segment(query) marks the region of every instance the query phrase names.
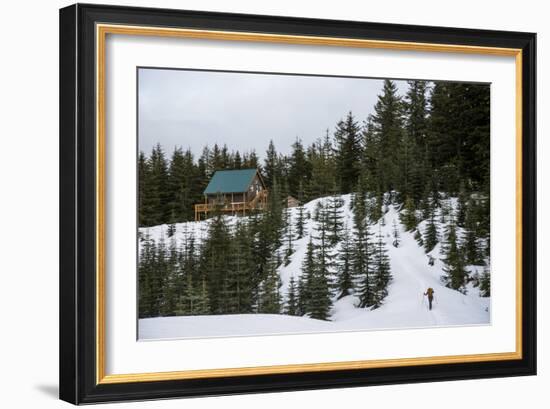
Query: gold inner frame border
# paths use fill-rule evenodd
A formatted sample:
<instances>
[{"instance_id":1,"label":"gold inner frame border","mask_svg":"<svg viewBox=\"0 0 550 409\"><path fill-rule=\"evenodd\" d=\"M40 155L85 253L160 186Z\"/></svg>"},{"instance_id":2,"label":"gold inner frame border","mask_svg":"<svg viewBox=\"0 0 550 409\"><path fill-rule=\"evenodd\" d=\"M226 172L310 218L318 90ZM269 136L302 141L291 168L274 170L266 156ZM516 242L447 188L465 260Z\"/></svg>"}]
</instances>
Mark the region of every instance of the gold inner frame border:
<instances>
[{"instance_id":1,"label":"gold inner frame border","mask_svg":"<svg viewBox=\"0 0 550 409\"><path fill-rule=\"evenodd\" d=\"M514 360L522 359L522 93L522 49L446 44L406 42L361 39L226 31L107 24L97 24L96 29L96 183L96 384L106 384L193 379L274 374L283 374L376 368ZM105 42L108 34L204 39L226 41L237 41L363 48L410 51L477 54L515 57L516 75L516 260L516 350L512 352L391 359L359 361L328 362L308 364L284 365L141 373L119 374L105 374L105 180Z\"/></svg>"}]
</instances>

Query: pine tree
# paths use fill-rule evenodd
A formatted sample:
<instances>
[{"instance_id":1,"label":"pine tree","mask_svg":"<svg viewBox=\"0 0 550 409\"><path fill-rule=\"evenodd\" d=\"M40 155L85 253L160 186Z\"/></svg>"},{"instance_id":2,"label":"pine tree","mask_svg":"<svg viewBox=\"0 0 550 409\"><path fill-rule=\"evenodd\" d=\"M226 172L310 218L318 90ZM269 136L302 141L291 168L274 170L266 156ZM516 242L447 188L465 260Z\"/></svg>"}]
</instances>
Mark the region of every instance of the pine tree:
<instances>
[{"instance_id":1,"label":"pine tree","mask_svg":"<svg viewBox=\"0 0 550 409\"><path fill-rule=\"evenodd\" d=\"M333 186L336 182L336 168L335 159L333 153L333 148L329 138L327 130L324 140L319 140L308 149L308 155L311 166L311 177L307 189L306 199L308 200L329 195L332 191Z\"/></svg>"},{"instance_id":2,"label":"pine tree","mask_svg":"<svg viewBox=\"0 0 550 409\"><path fill-rule=\"evenodd\" d=\"M400 234L399 229L395 220L395 218L392 223L393 246L397 248L400 244Z\"/></svg>"},{"instance_id":3,"label":"pine tree","mask_svg":"<svg viewBox=\"0 0 550 409\"><path fill-rule=\"evenodd\" d=\"M360 191L355 194L353 212L354 230L354 234L352 246L352 269L353 275L359 281L357 289L359 296L359 307L364 308L374 306L374 282L371 264L371 236L367 220L367 212L364 197Z\"/></svg>"},{"instance_id":4,"label":"pine tree","mask_svg":"<svg viewBox=\"0 0 550 409\"><path fill-rule=\"evenodd\" d=\"M140 246L138 270L139 291L138 295L139 317L142 318L146 318L155 316L154 311L154 305L155 279L154 274L156 250L155 242L151 238L149 234L145 234L142 240L142 245Z\"/></svg>"},{"instance_id":5,"label":"pine tree","mask_svg":"<svg viewBox=\"0 0 550 409\"><path fill-rule=\"evenodd\" d=\"M373 250L372 265L374 281L375 281L372 308L374 309L380 307L388 292L388 286L391 280L391 273L389 260L383 239L383 237L380 226L379 227L376 243Z\"/></svg>"},{"instance_id":6,"label":"pine tree","mask_svg":"<svg viewBox=\"0 0 550 409\"><path fill-rule=\"evenodd\" d=\"M433 211L432 211L431 215L427 223L424 234L423 239L425 250L427 254L434 249L433 248L437 245L438 241L438 232Z\"/></svg>"},{"instance_id":7,"label":"pine tree","mask_svg":"<svg viewBox=\"0 0 550 409\"><path fill-rule=\"evenodd\" d=\"M311 297L311 287L316 267L313 241L311 235L309 241L306 247L306 254L302 262L300 279L298 285L298 309L300 315L306 315L309 311L309 304Z\"/></svg>"},{"instance_id":8,"label":"pine tree","mask_svg":"<svg viewBox=\"0 0 550 409\"><path fill-rule=\"evenodd\" d=\"M319 216L314 233L314 238L316 241L315 250L315 256L316 264L315 273L323 278L320 280L326 281L329 286L331 285L331 271L333 264L334 255L332 250L332 246L330 242L330 233L329 229L330 225L329 210L323 207L320 207Z\"/></svg>"},{"instance_id":9,"label":"pine tree","mask_svg":"<svg viewBox=\"0 0 550 409\"><path fill-rule=\"evenodd\" d=\"M290 211L287 207L284 212L285 216L285 229L284 236L285 240L284 257L284 265L286 266L290 263L292 254L294 253L294 247L293 243L294 239L294 234L292 226L292 221L290 215Z\"/></svg>"},{"instance_id":10,"label":"pine tree","mask_svg":"<svg viewBox=\"0 0 550 409\"><path fill-rule=\"evenodd\" d=\"M294 316L299 315L298 300L298 296L297 291L298 291L296 283L294 276L291 276L289 283L287 294L287 298L285 312L286 314Z\"/></svg>"},{"instance_id":11,"label":"pine tree","mask_svg":"<svg viewBox=\"0 0 550 409\"><path fill-rule=\"evenodd\" d=\"M192 311L192 315L206 315L211 313L210 301L207 288L206 280L203 278L199 287L195 291L195 300Z\"/></svg>"},{"instance_id":12,"label":"pine tree","mask_svg":"<svg viewBox=\"0 0 550 409\"><path fill-rule=\"evenodd\" d=\"M148 199L149 190L150 188L148 179L150 174L149 164L144 153L140 151L138 159L138 209L139 225L140 227L148 225L151 218L152 209L146 206Z\"/></svg>"},{"instance_id":13,"label":"pine tree","mask_svg":"<svg viewBox=\"0 0 550 409\"><path fill-rule=\"evenodd\" d=\"M414 201L411 197L407 197L405 201L404 208L399 215L401 222L404 226L406 231L411 231L416 229L418 222L416 215L416 210L414 205Z\"/></svg>"},{"instance_id":14,"label":"pine tree","mask_svg":"<svg viewBox=\"0 0 550 409\"><path fill-rule=\"evenodd\" d=\"M410 189L410 196L413 200L415 206L418 206L421 200L424 187L426 183L426 171L427 167L425 151L426 153L426 142L429 123L428 111L427 88L427 83L423 81L414 80L416 81L408 81L409 88L403 102L403 106L405 115L405 133L408 142L407 151L414 160L411 162L407 162L407 185Z\"/></svg>"},{"instance_id":15,"label":"pine tree","mask_svg":"<svg viewBox=\"0 0 550 409\"><path fill-rule=\"evenodd\" d=\"M491 284L490 271L488 265L486 265L480 279L480 296L483 297L490 297L491 295Z\"/></svg>"},{"instance_id":16,"label":"pine tree","mask_svg":"<svg viewBox=\"0 0 550 409\"><path fill-rule=\"evenodd\" d=\"M469 273L465 270L463 256L460 251L456 230L455 222L452 219L446 230L444 244L442 247L443 261L444 265L443 270L444 274L441 278L446 287L466 293L466 289L465 287Z\"/></svg>"},{"instance_id":17,"label":"pine tree","mask_svg":"<svg viewBox=\"0 0 550 409\"><path fill-rule=\"evenodd\" d=\"M142 189L139 201L141 218L140 222L142 226L150 226L162 224L168 222L170 217L170 208L169 191L167 187L168 179L168 172L167 163L164 152L160 144L156 144L153 148L150 156L145 163L139 163L140 178L139 187Z\"/></svg>"},{"instance_id":18,"label":"pine tree","mask_svg":"<svg viewBox=\"0 0 550 409\"><path fill-rule=\"evenodd\" d=\"M297 210L296 225L296 229L295 227L297 237L295 238L299 239L303 238L306 233L307 233L305 223L306 217L304 207L301 203Z\"/></svg>"},{"instance_id":19,"label":"pine tree","mask_svg":"<svg viewBox=\"0 0 550 409\"><path fill-rule=\"evenodd\" d=\"M225 279L226 285L226 291L225 295L226 301L226 312L231 313L248 313L252 312L253 300L253 280L251 280L255 267L252 251L252 238L248 227L245 222L238 222L235 228L235 232L231 241L231 252L227 261L229 266Z\"/></svg>"},{"instance_id":20,"label":"pine tree","mask_svg":"<svg viewBox=\"0 0 550 409\"><path fill-rule=\"evenodd\" d=\"M277 262L273 259L267 263L267 273L266 277L262 283L260 292L258 306L259 304L258 312L266 314L279 314L281 311L282 298L280 292L280 288L282 284L277 269Z\"/></svg>"},{"instance_id":21,"label":"pine tree","mask_svg":"<svg viewBox=\"0 0 550 409\"><path fill-rule=\"evenodd\" d=\"M414 239L417 241L418 245L418 246L422 247L424 246L424 242L422 236L422 235L418 229L416 229L414 235Z\"/></svg>"},{"instance_id":22,"label":"pine tree","mask_svg":"<svg viewBox=\"0 0 550 409\"><path fill-rule=\"evenodd\" d=\"M457 204L456 215L456 222L457 226L461 227L465 227L467 209L468 207L468 196L464 188L464 184L462 182L459 192Z\"/></svg>"},{"instance_id":23,"label":"pine tree","mask_svg":"<svg viewBox=\"0 0 550 409\"><path fill-rule=\"evenodd\" d=\"M292 145L292 152L288 161L289 165L288 174L288 180L289 186L288 188L289 194L303 201L303 190L304 186L311 177L311 165L308 160L301 140L298 137Z\"/></svg>"},{"instance_id":24,"label":"pine tree","mask_svg":"<svg viewBox=\"0 0 550 409\"><path fill-rule=\"evenodd\" d=\"M322 320L328 320L330 316L330 311L332 304L329 281L327 276L323 273L321 269L315 271L310 283L310 297L307 306L308 314L310 318Z\"/></svg>"},{"instance_id":25,"label":"pine tree","mask_svg":"<svg viewBox=\"0 0 550 409\"><path fill-rule=\"evenodd\" d=\"M342 199L338 195L334 195L329 197L327 205L327 215L326 213L328 228L328 237L329 243L333 246L337 244L340 241L342 233L341 232L343 225L343 220L342 207L344 203Z\"/></svg>"},{"instance_id":26,"label":"pine tree","mask_svg":"<svg viewBox=\"0 0 550 409\"><path fill-rule=\"evenodd\" d=\"M203 242L201 254L200 269L205 276L206 284L208 291L208 296L212 313L217 314L224 314L229 303L226 295L229 287L226 278L231 275L231 269L229 261L232 256L232 244L231 235L225 218L219 213L210 219L207 235Z\"/></svg>"},{"instance_id":27,"label":"pine tree","mask_svg":"<svg viewBox=\"0 0 550 409\"><path fill-rule=\"evenodd\" d=\"M471 265L478 265L483 263L483 258L482 249L480 243L481 241L478 237L476 230L476 225L474 211L471 209L467 209L466 212L464 226L464 239L462 251L463 251L466 262Z\"/></svg>"},{"instance_id":28,"label":"pine tree","mask_svg":"<svg viewBox=\"0 0 550 409\"><path fill-rule=\"evenodd\" d=\"M360 163L362 155L361 146L361 138L359 126L355 120L352 112L349 112L346 118L338 123L334 134L335 144L335 156L337 173L340 179L340 187L342 194L350 193L356 185L360 170Z\"/></svg>"},{"instance_id":29,"label":"pine tree","mask_svg":"<svg viewBox=\"0 0 550 409\"><path fill-rule=\"evenodd\" d=\"M340 299L346 296L353 294L355 289L355 280L353 274L353 268L352 264L353 258L353 249L349 231L346 224L343 231L341 246L338 256L338 261L336 269L336 274L337 278L336 287L337 299Z\"/></svg>"},{"instance_id":30,"label":"pine tree","mask_svg":"<svg viewBox=\"0 0 550 409\"><path fill-rule=\"evenodd\" d=\"M280 184L282 177L279 164L279 159L273 140L270 140L265 159L264 164L263 173L264 177L264 181L268 189L272 188L276 179Z\"/></svg>"},{"instance_id":31,"label":"pine tree","mask_svg":"<svg viewBox=\"0 0 550 409\"><path fill-rule=\"evenodd\" d=\"M379 145L379 155L377 175L382 191L392 191L398 186L401 176L399 173L399 156L395 152L399 152L402 140L403 128L403 108L401 99L397 93L397 88L394 82L390 80L384 80L383 89L374 108L375 112L371 118L372 130Z\"/></svg>"}]
</instances>

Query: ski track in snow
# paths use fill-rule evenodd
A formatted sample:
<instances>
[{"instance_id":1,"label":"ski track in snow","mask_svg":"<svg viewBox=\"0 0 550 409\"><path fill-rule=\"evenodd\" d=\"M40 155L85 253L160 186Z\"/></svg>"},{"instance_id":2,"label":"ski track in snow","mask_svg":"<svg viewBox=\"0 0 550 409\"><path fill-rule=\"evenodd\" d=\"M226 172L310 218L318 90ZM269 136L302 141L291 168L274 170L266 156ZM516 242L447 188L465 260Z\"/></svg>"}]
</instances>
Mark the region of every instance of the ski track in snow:
<instances>
[{"instance_id":1,"label":"ski track in snow","mask_svg":"<svg viewBox=\"0 0 550 409\"><path fill-rule=\"evenodd\" d=\"M390 204L383 218L384 222L369 226L375 240L380 230L386 245L391 266L392 280L382 306L375 310L356 308L358 300L355 296L347 296L335 302L332 310L331 321L320 321L305 317L263 314L208 316L166 317L139 319L139 339L146 339L227 336L239 336L357 330L412 328L426 328L438 326L486 325L490 323L490 298L479 297L479 290L470 286L466 295L443 286L440 280L443 264L440 258L440 243L429 254L436 259L433 266L428 265L428 255L417 243L412 232L404 232L397 209ZM306 221L306 236L293 242L295 250L288 265L278 268L282 282L281 293L286 294L290 277L299 278L309 236L313 233L316 223L311 219ZM176 224L176 234L171 239L167 238L168 225L140 229L142 233L147 232L156 242L163 236L166 241L175 240L180 244L187 233L194 234L198 242L204 239L209 221ZM351 197L343 194L344 204L342 208L345 224L351 232L353 214L349 208ZM400 243L397 248L392 245L393 239L392 233L394 219L398 227L400 235ZM427 298L423 294L429 286L434 289L433 310L429 311ZM303 207L313 215L317 202L327 200L323 198L311 201ZM297 218L297 208L290 209L292 224ZM483 271L481 266L468 266L470 270ZM228 217L229 223L234 223L237 217ZM426 222L421 222L419 228L422 232ZM438 232L442 235L442 225ZM339 251L336 245L335 254Z\"/></svg>"}]
</instances>

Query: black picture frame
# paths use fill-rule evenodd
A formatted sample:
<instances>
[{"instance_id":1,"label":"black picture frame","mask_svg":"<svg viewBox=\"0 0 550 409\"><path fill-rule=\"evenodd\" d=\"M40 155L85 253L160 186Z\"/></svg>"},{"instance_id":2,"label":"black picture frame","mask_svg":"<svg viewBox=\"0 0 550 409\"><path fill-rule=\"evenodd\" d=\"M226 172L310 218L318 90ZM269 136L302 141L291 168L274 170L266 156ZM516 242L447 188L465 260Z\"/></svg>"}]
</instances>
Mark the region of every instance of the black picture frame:
<instances>
[{"instance_id":1,"label":"black picture frame","mask_svg":"<svg viewBox=\"0 0 550 409\"><path fill-rule=\"evenodd\" d=\"M536 110L536 33L494 31L282 17L78 4L60 9L60 324L60 399L76 404L117 401L300 390L527 375L536 375L536 142L535 138ZM522 348L521 359L498 361L441 364L262 375L219 377L201 379L167 380L102 384L97 382L97 353L96 240L96 73L96 23L101 23L277 34L472 46L513 48L522 50L522 244Z\"/></svg>"}]
</instances>

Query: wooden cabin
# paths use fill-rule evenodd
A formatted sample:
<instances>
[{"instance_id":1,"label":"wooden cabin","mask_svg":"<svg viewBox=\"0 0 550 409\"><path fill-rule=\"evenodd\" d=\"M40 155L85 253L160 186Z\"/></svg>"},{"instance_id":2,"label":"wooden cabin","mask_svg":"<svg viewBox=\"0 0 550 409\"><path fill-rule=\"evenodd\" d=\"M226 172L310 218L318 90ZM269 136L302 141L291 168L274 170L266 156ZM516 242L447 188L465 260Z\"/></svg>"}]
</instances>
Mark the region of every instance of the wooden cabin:
<instances>
[{"instance_id":1,"label":"wooden cabin","mask_svg":"<svg viewBox=\"0 0 550 409\"><path fill-rule=\"evenodd\" d=\"M217 211L234 215L245 215L251 211L256 210L264 210L267 205L267 200L268 192L260 174L257 169L240 169L236 170L221 170L214 173L209 183L203 193L204 197L204 203L195 204L195 221L208 218L209 213Z\"/></svg>"},{"instance_id":2,"label":"wooden cabin","mask_svg":"<svg viewBox=\"0 0 550 409\"><path fill-rule=\"evenodd\" d=\"M285 204L287 208L292 208L300 206L300 204L299 200L290 195L286 197L286 202Z\"/></svg>"}]
</instances>

